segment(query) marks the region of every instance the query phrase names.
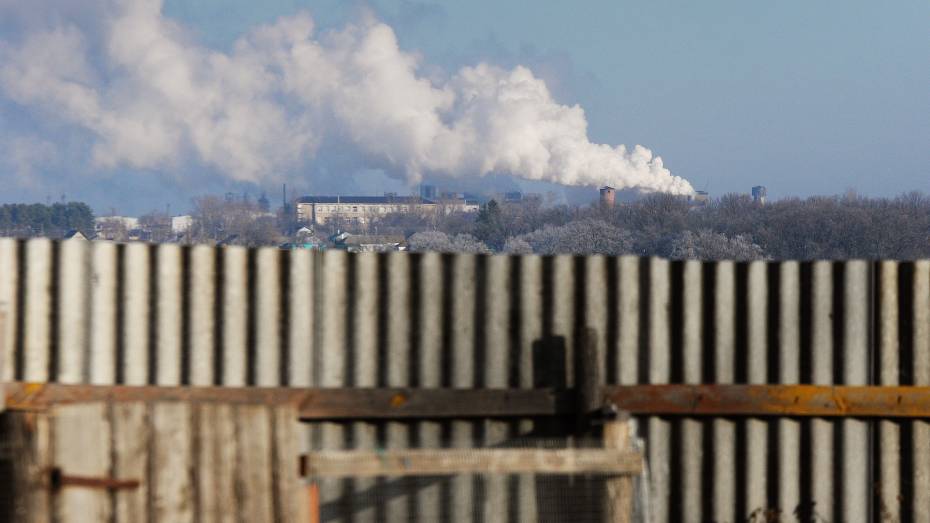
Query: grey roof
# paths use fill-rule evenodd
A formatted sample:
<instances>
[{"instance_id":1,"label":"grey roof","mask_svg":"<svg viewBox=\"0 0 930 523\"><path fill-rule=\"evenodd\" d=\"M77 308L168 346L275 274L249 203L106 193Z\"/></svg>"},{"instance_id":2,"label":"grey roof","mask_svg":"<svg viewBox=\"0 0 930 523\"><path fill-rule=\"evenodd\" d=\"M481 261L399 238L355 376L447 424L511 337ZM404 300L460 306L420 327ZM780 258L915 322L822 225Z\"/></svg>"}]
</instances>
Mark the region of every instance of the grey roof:
<instances>
[{"instance_id":1,"label":"grey roof","mask_svg":"<svg viewBox=\"0 0 930 523\"><path fill-rule=\"evenodd\" d=\"M397 244L405 243L405 237L402 235L350 235L342 241L347 245L374 245Z\"/></svg>"},{"instance_id":2,"label":"grey roof","mask_svg":"<svg viewBox=\"0 0 930 523\"><path fill-rule=\"evenodd\" d=\"M435 202L424 199L418 196L305 196L298 199L298 203L329 204L341 203L344 204L434 204Z\"/></svg>"}]
</instances>

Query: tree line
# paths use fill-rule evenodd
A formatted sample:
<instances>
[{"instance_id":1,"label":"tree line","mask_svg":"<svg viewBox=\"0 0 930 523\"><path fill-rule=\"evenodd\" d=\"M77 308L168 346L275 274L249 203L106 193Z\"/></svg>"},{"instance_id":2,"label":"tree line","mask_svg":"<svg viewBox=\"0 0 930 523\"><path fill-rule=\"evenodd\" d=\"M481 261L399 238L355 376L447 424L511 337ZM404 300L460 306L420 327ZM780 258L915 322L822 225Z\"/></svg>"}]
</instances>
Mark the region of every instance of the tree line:
<instances>
[{"instance_id":1,"label":"tree line","mask_svg":"<svg viewBox=\"0 0 930 523\"><path fill-rule=\"evenodd\" d=\"M53 238L62 238L70 231L77 230L89 237L94 231L94 214L90 207L82 202L67 202L48 205L36 203L32 204L6 204L0 205L0 232L3 236L22 237L32 237L41 236Z\"/></svg>"},{"instance_id":2,"label":"tree line","mask_svg":"<svg viewBox=\"0 0 930 523\"><path fill-rule=\"evenodd\" d=\"M920 193L910 193L894 198L867 198L852 194L834 197L789 198L761 205L745 195L726 195L703 206L695 206L678 197L661 194L650 195L638 201L609 208L598 206L545 206L537 202L513 204L487 203L473 221L438 219L433 226L420 231L408 230L411 250L440 250L450 252L500 252L550 254L587 254L659 256L676 259L721 259L744 260L769 259L909 259L930 258L930 198Z\"/></svg>"},{"instance_id":3,"label":"tree line","mask_svg":"<svg viewBox=\"0 0 930 523\"><path fill-rule=\"evenodd\" d=\"M361 234L404 235L412 251L484 253L588 254L661 256L674 259L743 260L772 259L930 259L930 197L914 192L891 198L868 198L852 194L830 197L788 198L761 205L745 195L730 194L697 207L677 196L656 194L612 207L552 205L536 199L515 203L487 202L477 215L455 212L390 214L362 224L336 220L315 227L316 235L323 239L340 230ZM257 246L281 245L303 224L297 223L292 208L272 214L254 202L205 197L194 200L191 228L180 236L171 232L171 217L157 213L140 217L140 226L151 231L151 242L218 243ZM94 216L89 206L80 202L50 204L0 204L0 233L6 236L62 238L69 230L79 230L89 237L94 231Z\"/></svg>"}]
</instances>

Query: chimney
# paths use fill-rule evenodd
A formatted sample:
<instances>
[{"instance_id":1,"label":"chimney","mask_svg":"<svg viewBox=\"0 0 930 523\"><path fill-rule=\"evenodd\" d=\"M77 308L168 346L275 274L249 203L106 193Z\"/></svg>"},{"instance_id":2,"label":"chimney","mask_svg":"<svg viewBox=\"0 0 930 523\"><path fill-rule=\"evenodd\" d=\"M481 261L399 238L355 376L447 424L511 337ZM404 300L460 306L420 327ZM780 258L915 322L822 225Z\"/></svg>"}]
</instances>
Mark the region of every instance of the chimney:
<instances>
[{"instance_id":1,"label":"chimney","mask_svg":"<svg viewBox=\"0 0 930 523\"><path fill-rule=\"evenodd\" d=\"M615 205L615 189L609 186L605 186L600 189L600 202L601 206L611 208Z\"/></svg>"}]
</instances>

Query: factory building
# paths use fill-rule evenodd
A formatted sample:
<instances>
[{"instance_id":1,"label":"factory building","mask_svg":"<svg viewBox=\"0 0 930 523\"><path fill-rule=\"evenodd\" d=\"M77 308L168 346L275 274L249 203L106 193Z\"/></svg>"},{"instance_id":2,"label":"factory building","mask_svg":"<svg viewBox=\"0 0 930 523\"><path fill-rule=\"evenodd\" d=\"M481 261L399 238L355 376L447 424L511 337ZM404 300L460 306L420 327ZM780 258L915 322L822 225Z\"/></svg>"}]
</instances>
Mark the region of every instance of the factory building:
<instances>
[{"instance_id":1,"label":"factory building","mask_svg":"<svg viewBox=\"0 0 930 523\"><path fill-rule=\"evenodd\" d=\"M457 212L477 212L478 208L477 204L463 200L442 201L440 202L415 196L399 196L391 192L382 196L306 196L297 200L296 207L297 220L303 223L322 224L332 219L339 219L364 224L383 216L396 213L428 215L440 212L450 213Z\"/></svg>"}]
</instances>

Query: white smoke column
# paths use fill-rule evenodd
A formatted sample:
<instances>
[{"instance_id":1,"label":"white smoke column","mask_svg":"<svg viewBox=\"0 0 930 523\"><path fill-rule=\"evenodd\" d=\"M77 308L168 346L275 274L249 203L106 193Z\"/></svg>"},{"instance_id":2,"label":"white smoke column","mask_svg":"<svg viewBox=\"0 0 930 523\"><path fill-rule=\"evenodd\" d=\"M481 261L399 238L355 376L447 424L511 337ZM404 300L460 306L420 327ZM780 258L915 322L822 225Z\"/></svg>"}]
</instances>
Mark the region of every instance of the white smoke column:
<instances>
[{"instance_id":1,"label":"white smoke column","mask_svg":"<svg viewBox=\"0 0 930 523\"><path fill-rule=\"evenodd\" d=\"M414 184L426 174L460 177L500 173L570 185L610 185L616 188L691 194L691 184L666 170L661 159L639 144L630 150L589 142L583 109L555 103L544 82L523 66L508 70L485 64L464 68L448 78L438 80L418 74L418 57L400 50L393 29L369 16L337 32L316 35L312 19L306 13L284 18L272 25L260 26L236 42L230 54L199 47L176 22L162 16L160 0L105 0L97 7L103 27L91 32L77 22L37 27L18 42L0 42L0 91L17 103L36 108L36 112L90 130L94 140L93 161L98 167L169 168L192 158L235 179L260 182L283 172L297 172L313 158L324 139L352 145L369 167L381 168ZM67 14L45 18L69 20Z\"/></svg>"}]
</instances>

